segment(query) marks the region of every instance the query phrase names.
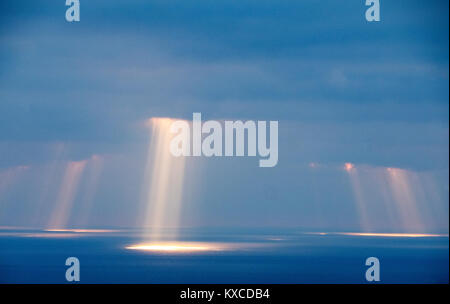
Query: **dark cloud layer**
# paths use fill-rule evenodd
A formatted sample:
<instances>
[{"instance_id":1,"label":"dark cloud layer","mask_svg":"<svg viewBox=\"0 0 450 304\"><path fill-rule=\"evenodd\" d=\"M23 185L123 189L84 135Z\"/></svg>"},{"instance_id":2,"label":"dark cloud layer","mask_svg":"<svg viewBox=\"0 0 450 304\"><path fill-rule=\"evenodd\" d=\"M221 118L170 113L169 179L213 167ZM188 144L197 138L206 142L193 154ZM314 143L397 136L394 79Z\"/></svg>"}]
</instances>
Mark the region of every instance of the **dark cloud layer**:
<instances>
[{"instance_id":1,"label":"dark cloud layer","mask_svg":"<svg viewBox=\"0 0 450 304\"><path fill-rule=\"evenodd\" d=\"M307 189L311 176L306 169L311 161L326 165L319 188L327 188L330 194L321 194L324 201L349 200L348 192L343 192L336 169L346 161L377 167L397 167L420 171L440 171L443 185L448 184L448 136L449 86L448 1L382 1L382 23L367 23L364 18L364 1L208 1L204 0L150 1L131 1L81 0L81 22L70 24L64 20L65 1L7 1L0 3L0 168L47 163L54 160L53 145L64 142L69 148L63 160L87 159L94 154L126 156L140 161L147 145L147 134L138 124L146 118L156 116L191 118L193 112L202 112L204 119L224 119L280 120L280 165L269 173L259 174L255 159L240 159L241 183L254 179L250 188L225 183L236 174L232 165L217 165L221 174L207 179L219 182L201 197L226 214L232 210L216 200L222 197L234 202L251 197L263 204L261 216L268 218L273 209L267 197L283 201L276 224L286 221L292 224L300 211L308 213L306 202L312 200L313 192ZM137 163L121 162L128 170L108 176L115 183L120 183L122 174L132 175ZM132 195L117 190L117 197L132 200ZM243 217L255 207L253 202L244 207ZM205 214L216 212L213 207L205 207ZM111 197L105 185L104 197ZM128 180L139 181L138 175ZM268 186L268 179L276 180Z\"/></svg>"}]
</instances>

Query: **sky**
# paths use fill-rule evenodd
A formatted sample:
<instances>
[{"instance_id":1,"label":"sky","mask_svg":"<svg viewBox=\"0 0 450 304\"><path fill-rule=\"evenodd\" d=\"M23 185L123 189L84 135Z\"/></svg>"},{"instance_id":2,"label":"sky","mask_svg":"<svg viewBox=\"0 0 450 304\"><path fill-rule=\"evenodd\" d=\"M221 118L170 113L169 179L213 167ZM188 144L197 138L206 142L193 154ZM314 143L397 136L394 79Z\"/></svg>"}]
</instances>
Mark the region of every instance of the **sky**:
<instances>
[{"instance_id":1,"label":"sky","mask_svg":"<svg viewBox=\"0 0 450 304\"><path fill-rule=\"evenodd\" d=\"M204 120L275 120L279 122L279 162L275 168L259 168L257 158L190 158L186 160L180 225L188 227L297 227L316 230L411 232L448 232L449 166L449 32L448 1L381 1L381 22L366 22L364 1L235 1L177 0L173 1L105 0L81 1L81 22L68 23L65 19L65 1L6 1L0 3L0 226L48 227L63 203L72 206L61 225L73 227L142 227L142 196L147 186L145 182L150 136L143 122L152 117L192 118L192 112L201 112Z\"/></svg>"}]
</instances>

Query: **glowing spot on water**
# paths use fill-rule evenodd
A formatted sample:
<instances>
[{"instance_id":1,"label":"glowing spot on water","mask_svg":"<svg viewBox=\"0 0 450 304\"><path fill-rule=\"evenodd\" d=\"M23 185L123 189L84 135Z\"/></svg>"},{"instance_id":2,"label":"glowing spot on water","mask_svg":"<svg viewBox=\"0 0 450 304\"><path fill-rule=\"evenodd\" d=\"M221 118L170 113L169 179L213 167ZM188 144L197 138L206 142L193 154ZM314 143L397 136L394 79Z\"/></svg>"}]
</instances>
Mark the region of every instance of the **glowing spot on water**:
<instances>
[{"instance_id":1,"label":"glowing spot on water","mask_svg":"<svg viewBox=\"0 0 450 304\"><path fill-rule=\"evenodd\" d=\"M82 234L72 233L47 233L44 232L40 233L27 233L15 234L20 237L33 238L58 238L67 239L71 238L80 237L81 235Z\"/></svg>"},{"instance_id":2,"label":"glowing spot on water","mask_svg":"<svg viewBox=\"0 0 450 304\"><path fill-rule=\"evenodd\" d=\"M187 252L210 251L220 251L226 248L223 244L209 243L185 242L163 242L161 243L146 243L133 245L125 247L126 249L133 250L149 251L160 252L181 252L179 253Z\"/></svg>"},{"instance_id":3,"label":"glowing spot on water","mask_svg":"<svg viewBox=\"0 0 450 304\"><path fill-rule=\"evenodd\" d=\"M107 233L116 232L119 230L105 229L46 229L43 231L52 232L65 232L84 233Z\"/></svg>"},{"instance_id":4,"label":"glowing spot on water","mask_svg":"<svg viewBox=\"0 0 450 304\"><path fill-rule=\"evenodd\" d=\"M142 251L146 252L167 253L183 253L206 252L218 252L229 251L246 250L248 249L253 250L257 249L266 248L275 245L264 243L260 243L256 242L252 243L232 243L210 242L198 242L176 241L170 242L147 242L130 245L125 247L125 249L132 250Z\"/></svg>"},{"instance_id":5,"label":"glowing spot on water","mask_svg":"<svg viewBox=\"0 0 450 304\"><path fill-rule=\"evenodd\" d=\"M446 234L438 234L416 233L384 233L364 232L312 232L308 233L305 234L307 234L325 236L331 236L335 235L346 236L350 236L373 237L385 237L406 238L415 238L438 237L447 237L450 235Z\"/></svg>"},{"instance_id":6,"label":"glowing spot on water","mask_svg":"<svg viewBox=\"0 0 450 304\"><path fill-rule=\"evenodd\" d=\"M415 233L355 233L352 232L348 233L335 233L340 235L357 236L378 237L399 237L409 238L430 237L448 237L448 234L435 234Z\"/></svg>"}]
</instances>

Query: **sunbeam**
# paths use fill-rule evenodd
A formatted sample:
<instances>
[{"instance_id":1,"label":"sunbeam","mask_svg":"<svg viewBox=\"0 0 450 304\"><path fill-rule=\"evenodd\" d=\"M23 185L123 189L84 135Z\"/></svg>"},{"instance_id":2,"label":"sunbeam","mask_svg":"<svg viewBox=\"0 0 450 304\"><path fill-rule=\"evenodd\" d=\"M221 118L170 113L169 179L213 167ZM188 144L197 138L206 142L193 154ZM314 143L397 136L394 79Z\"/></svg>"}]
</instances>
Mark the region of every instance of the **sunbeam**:
<instances>
[{"instance_id":1,"label":"sunbeam","mask_svg":"<svg viewBox=\"0 0 450 304\"><path fill-rule=\"evenodd\" d=\"M99 155L94 155L87 161L86 168L86 175L85 180L83 184L83 193L82 198L80 202L81 208L78 213L77 226L84 227L89 224L89 220L94 201L95 196L100 178L103 170L104 162L104 158Z\"/></svg>"},{"instance_id":2,"label":"sunbeam","mask_svg":"<svg viewBox=\"0 0 450 304\"><path fill-rule=\"evenodd\" d=\"M179 219L181 208L181 204L185 171L185 158L171 156L169 149L170 141L173 135L170 131L170 126L174 119L166 118L151 118L148 122L148 126L151 131L151 136L147 159L146 174L144 181L144 186L145 220L144 225L147 229L145 239L154 242L162 239L162 228L175 228L179 227ZM176 239L176 231L171 236L172 239Z\"/></svg>"},{"instance_id":3,"label":"sunbeam","mask_svg":"<svg viewBox=\"0 0 450 304\"><path fill-rule=\"evenodd\" d=\"M77 190L78 185L83 172L87 162L85 159L81 161L73 161L69 162L65 170L64 176L62 180L59 192L57 198L56 202L56 206L50 219L48 226L49 229L56 229L65 228L71 212L72 206Z\"/></svg>"},{"instance_id":4,"label":"sunbeam","mask_svg":"<svg viewBox=\"0 0 450 304\"><path fill-rule=\"evenodd\" d=\"M348 173L350 180L356 204L360 226L363 231L370 231L371 228L369 220L369 216L367 208L367 204L366 200L361 183L361 180L357 169L354 164L350 163L345 163L344 166L345 171Z\"/></svg>"},{"instance_id":5,"label":"sunbeam","mask_svg":"<svg viewBox=\"0 0 450 304\"><path fill-rule=\"evenodd\" d=\"M422 186L420 182L415 182L412 177L413 173L403 169L395 168L386 168L387 177L391 191L393 200L400 216L400 220L405 231L425 231L425 227L418 208L417 193L422 190Z\"/></svg>"}]
</instances>

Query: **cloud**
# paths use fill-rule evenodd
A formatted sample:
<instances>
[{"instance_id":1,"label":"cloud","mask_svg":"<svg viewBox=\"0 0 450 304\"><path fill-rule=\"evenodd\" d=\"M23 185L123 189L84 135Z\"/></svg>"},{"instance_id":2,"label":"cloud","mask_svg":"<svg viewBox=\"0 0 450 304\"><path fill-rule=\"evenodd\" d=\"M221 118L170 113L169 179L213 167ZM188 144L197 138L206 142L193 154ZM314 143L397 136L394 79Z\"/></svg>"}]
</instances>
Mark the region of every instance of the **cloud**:
<instances>
[{"instance_id":1,"label":"cloud","mask_svg":"<svg viewBox=\"0 0 450 304\"><path fill-rule=\"evenodd\" d=\"M118 1L83 1L80 24L68 24L64 18L65 5L54 1L2 1L0 24L0 169L29 165L46 166L56 159L55 146L64 145L67 150L58 160L67 162L88 159L94 154L110 155L115 161L105 162L104 180L99 183L99 199L112 202L113 209L107 211L106 222L122 221L114 212L128 208L124 202L135 201L141 176L139 171L148 142L145 131L138 127L141 120L157 116L191 118L193 112L201 112L204 119L223 119L279 120L280 162L273 171L261 173L252 158L236 160L205 160L206 174L201 180L213 184L198 203L200 214L218 223L227 221L212 215L219 210L238 225L258 206L262 207L258 216L274 224L298 224L297 216L306 209L305 223L314 224L313 209L306 204L316 196L311 187L328 190L318 197L331 211L324 209L323 219L332 219L337 208L344 214L352 214L352 204L341 206L335 202L352 200L351 192L340 189L343 176L326 169L313 186L307 163L319 163L321 168L349 162L374 166L388 166L420 172L445 170L442 184L448 184L448 79L448 2L428 1L426 10L421 1L391 1L383 4L382 22L378 25L365 23L363 1L357 1L258 1ZM17 191L16 200L26 194L33 198L33 186L29 185ZM333 224L358 223L345 216ZM121 223L128 224L134 220L132 209ZM242 216L231 215L244 202ZM93 208L94 218L102 213L101 206ZM241 173L236 177L235 167L240 167ZM282 206L272 205L273 201L283 202ZM194 211L189 219L195 222Z\"/></svg>"}]
</instances>

